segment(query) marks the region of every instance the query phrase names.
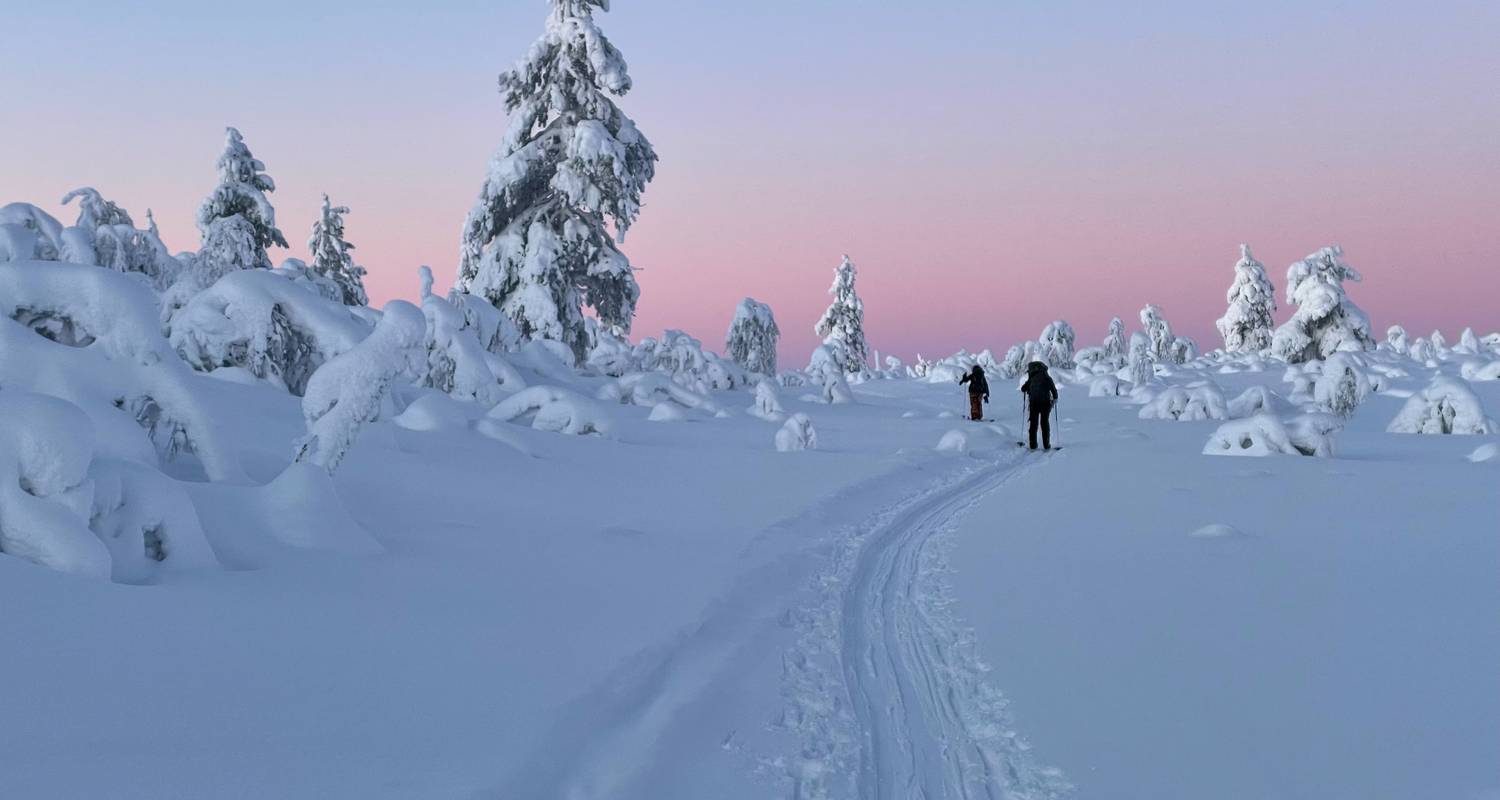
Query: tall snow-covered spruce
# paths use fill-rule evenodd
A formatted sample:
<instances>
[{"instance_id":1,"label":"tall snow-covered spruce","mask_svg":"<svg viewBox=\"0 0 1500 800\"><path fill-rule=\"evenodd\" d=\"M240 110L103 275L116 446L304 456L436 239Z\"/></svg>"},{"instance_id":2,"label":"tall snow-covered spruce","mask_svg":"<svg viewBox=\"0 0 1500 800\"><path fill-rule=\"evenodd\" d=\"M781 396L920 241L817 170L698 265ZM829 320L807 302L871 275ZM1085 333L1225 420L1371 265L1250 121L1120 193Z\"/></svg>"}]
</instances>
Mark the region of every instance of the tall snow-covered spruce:
<instances>
[{"instance_id":1,"label":"tall snow-covered spruce","mask_svg":"<svg viewBox=\"0 0 1500 800\"><path fill-rule=\"evenodd\" d=\"M639 292L629 261L616 246L639 214L641 194L654 175L656 155L649 142L609 97L627 94L632 85L624 59L594 22L593 8L608 11L608 0L553 0L545 31L522 61L498 79L511 122L465 225L456 290L483 296L513 320L524 339L551 339L567 345L581 363L589 347L582 306L589 305L604 324L628 332Z\"/></svg>"},{"instance_id":2,"label":"tall snow-covered spruce","mask_svg":"<svg viewBox=\"0 0 1500 800\"><path fill-rule=\"evenodd\" d=\"M1264 265L1252 256L1249 245L1241 244L1241 259L1235 264L1235 279L1227 293L1228 308L1225 315L1215 322L1224 342L1225 350L1232 353L1256 353L1271 347L1276 305L1273 286L1266 274Z\"/></svg>"},{"instance_id":3,"label":"tall snow-covered spruce","mask_svg":"<svg viewBox=\"0 0 1500 800\"><path fill-rule=\"evenodd\" d=\"M230 126L226 131L226 148L217 163L219 183L199 208L197 222L202 238L202 247L198 258L199 282L202 286L210 285L225 274L241 269L270 268L272 264L266 251L269 246L288 247L287 241L275 223L275 212L265 194L275 190L274 181L264 173L265 165L251 154L238 130Z\"/></svg>"},{"instance_id":4,"label":"tall snow-covered spruce","mask_svg":"<svg viewBox=\"0 0 1500 800\"><path fill-rule=\"evenodd\" d=\"M815 326L815 333L823 338L823 344L846 373L862 374L867 370L869 351L863 328L864 322L863 304L856 291L855 283L857 270L846 254L841 264L835 270L835 279L829 290L834 299Z\"/></svg>"},{"instance_id":5,"label":"tall snow-covered spruce","mask_svg":"<svg viewBox=\"0 0 1500 800\"><path fill-rule=\"evenodd\" d=\"M751 372L769 376L776 375L777 347L780 333L770 306L747 297L738 305L726 338L726 354L738 365Z\"/></svg>"},{"instance_id":6,"label":"tall snow-covered spruce","mask_svg":"<svg viewBox=\"0 0 1500 800\"><path fill-rule=\"evenodd\" d=\"M320 218L314 225L308 243L312 259L311 268L317 273L329 279L339 288L343 303L348 306L363 306L368 304L368 298L361 278L368 272L354 262L350 252L355 247L345 240L343 216L350 212L347 207L331 205L328 195L324 194Z\"/></svg>"},{"instance_id":7,"label":"tall snow-covered spruce","mask_svg":"<svg viewBox=\"0 0 1500 800\"><path fill-rule=\"evenodd\" d=\"M1343 285L1345 280L1361 281L1360 273L1342 261L1342 249L1331 245L1292 265L1288 270L1286 299L1298 307L1293 317L1274 332L1272 346L1273 354L1293 363L1325 358L1341 350L1372 350L1376 345L1367 315L1349 299Z\"/></svg>"}]
</instances>

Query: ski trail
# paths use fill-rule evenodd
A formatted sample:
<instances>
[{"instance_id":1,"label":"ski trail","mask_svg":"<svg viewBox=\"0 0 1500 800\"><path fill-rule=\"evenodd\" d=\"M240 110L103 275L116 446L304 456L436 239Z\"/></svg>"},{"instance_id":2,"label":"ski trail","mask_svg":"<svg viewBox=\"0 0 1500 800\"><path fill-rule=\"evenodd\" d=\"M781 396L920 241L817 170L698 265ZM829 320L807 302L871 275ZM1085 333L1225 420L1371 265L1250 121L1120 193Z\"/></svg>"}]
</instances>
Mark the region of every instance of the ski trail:
<instances>
[{"instance_id":1,"label":"ski trail","mask_svg":"<svg viewBox=\"0 0 1500 800\"><path fill-rule=\"evenodd\" d=\"M1034 764L1024 741L1010 727L1003 696L984 681L987 669L975 652L972 634L957 622L943 574L947 569L945 551L934 544L984 497L1034 462L1021 467L1014 461L988 465L877 520L863 534L852 537L845 557L824 580L826 597L822 612L809 615L788 669L789 716L804 736L802 757L789 772L798 798L821 799L849 794L863 800L960 798L964 799L1025 800L1056 797L1068 788L1060 772ZM837 669L823 667L836 659Z\"/></svg>"}]
</instances>

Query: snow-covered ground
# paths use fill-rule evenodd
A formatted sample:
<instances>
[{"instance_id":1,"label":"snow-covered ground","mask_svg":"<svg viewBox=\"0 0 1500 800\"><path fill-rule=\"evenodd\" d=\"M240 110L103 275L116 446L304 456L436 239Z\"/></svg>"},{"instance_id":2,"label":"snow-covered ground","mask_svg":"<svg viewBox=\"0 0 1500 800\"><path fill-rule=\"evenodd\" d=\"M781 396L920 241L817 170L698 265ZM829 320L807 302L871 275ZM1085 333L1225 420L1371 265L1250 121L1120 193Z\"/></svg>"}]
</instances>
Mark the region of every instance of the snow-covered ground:
<instances>
[{"instance_id":1,"label":"snow-covered ground","mask_svg":"<svg viewBox=\"0 0 1500 800\"><path fill-rule=\"evenodd\" d=\"M81 577L0 554L0 720L0 796L31 798L372 797L755 798L1053 797L1146 797L1493 798L1500 789L1500 550L1495 522L1496 435L1412 435L1385 432L1437 370L1452 377L1492 358L1447 354L1431 368L1383 351L1359 363L1377 384L1335 440L1334 457L1215 457L1201 452L1225 419L1172 420L1254 410L1240 392L1261 385L1295 434L1296 404L1312 404L1315 378L1285 383L1282 364L1253 372L1209 358L1162 376L1149 394L1172 401L1100 393L1115 379L1062 380L1060 453L1028 454L1015 446L1020 408L1004 378L993 378L995 425L958 420L967 401L939 364L926 379L876 379L853 386L854 404L826 404L816 388L786 387L769 400L741 387L638 406L588 398L638 397L609 376L572 373L534 348L512 356L515 380L547 389L500 415L432 389L397 388L380 420L365 426L325 489L323 471L290 463L308 429L305 402L239 368L178 375L183 395L212 412L219 441L245 479L206 481L200 452L162 461L165 478L184 491L212 553L198 566ZM99 416L67 359L104 354L104 342L68 347L8 322L1 397L62 397ZM809 415L816 447L778 453L783 415L745 413L768 402ZM567 435L537 419L556 397L573 420L597 414L607 435ZM1485 409L1500 410L1500 381L1468 382ZM12 445L7 470L35 455ZM125 449L113 428L99 454Z\"/></svg>"}]
</instances>

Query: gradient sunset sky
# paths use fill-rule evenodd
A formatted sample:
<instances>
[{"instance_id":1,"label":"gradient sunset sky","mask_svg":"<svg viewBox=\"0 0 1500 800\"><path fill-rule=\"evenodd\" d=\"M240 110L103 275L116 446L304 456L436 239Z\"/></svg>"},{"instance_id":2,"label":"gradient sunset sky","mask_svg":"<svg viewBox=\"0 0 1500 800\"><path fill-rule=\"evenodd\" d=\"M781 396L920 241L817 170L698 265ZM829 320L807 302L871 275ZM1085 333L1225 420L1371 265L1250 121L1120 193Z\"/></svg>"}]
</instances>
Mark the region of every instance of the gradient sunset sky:
<instances>
[{"instance_id":1,"label":"gradient sunset sky","mask_svg":"<svg viewBox=\"0 0 1500 800\"><path fill-rule=\"evenodd\" d=\"M642 271L636 337L682 327L718 350L735 303L747 294L774 306L788 367L805 361L834 267L846 252L857 262L872 346L905 358L1016 344L1056 317L1072 321L1082 344L1097 344L1114 314L1134 329L1143 303L1160 304L1176 328L1211 348L1241 241L1266 263L1280 294L1289 262L1336 242L1366 280L1350 289L1380 332L1398 321L1416 332L1500 329L1500 3L1489 0L1322 2L855 2L851 0L617 0L599 22L630 63L637 88L621 102L662 156L641 217L622 249ZM546 0L431 0L427 2L54 2L8 7L0 67L0 202L32 201L70 223L77 212L55 206L66 190L92 184L142 220L149 206L173 250L197 248L194 209L212 187L225 124L237 126L277 183L278 223L294 246L271 257L301 256L323 192L353 209L346 228L376 301L416 295L418 264L431 264L442 287L454 276L461 225L505 126L495 76L523 55L544 24Z\"/></svg>"}]
</instances>

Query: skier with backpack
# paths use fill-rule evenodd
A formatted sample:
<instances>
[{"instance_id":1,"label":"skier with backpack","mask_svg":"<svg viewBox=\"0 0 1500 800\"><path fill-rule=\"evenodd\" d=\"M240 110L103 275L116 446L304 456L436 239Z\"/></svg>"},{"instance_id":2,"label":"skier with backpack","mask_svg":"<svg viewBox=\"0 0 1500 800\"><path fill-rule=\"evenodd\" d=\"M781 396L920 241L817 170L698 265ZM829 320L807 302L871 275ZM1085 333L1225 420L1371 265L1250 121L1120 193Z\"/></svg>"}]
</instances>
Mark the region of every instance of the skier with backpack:
<instances>
[{"instance_id":1,"label":"skier with backpack","mask_svg":"<svg viewBox=\"0 0 1500 800\"><path fill-rule=\"evenodd\" d=\"M1028 373L1026 381L1020 386L1028 411L1029 450L1037 450L1037 435L1039 424L1042 434L1042 442L1045 450L1051 451L1051 434L1049 415L1058 397L1056 385L1048 373L1046 364L1039 361L1033 361L1028 364Z\"/></svg>"},{"instance_id":2,"label":"skier with backpack","mask_svg":"<svg viewBox=\"0 0 1500 800\"><path fill-rule=\"evenodd\" d=\"M989 402L989 387L982 367L976 364L969 373L963 376L959 381L960 385L967 383L970 402L970 418L974 421L980 421L984 418L982 404Z\"/></svg>"}]
</instances>

